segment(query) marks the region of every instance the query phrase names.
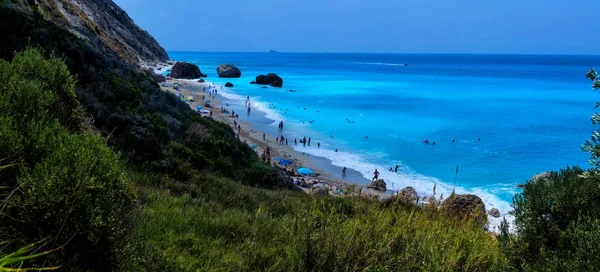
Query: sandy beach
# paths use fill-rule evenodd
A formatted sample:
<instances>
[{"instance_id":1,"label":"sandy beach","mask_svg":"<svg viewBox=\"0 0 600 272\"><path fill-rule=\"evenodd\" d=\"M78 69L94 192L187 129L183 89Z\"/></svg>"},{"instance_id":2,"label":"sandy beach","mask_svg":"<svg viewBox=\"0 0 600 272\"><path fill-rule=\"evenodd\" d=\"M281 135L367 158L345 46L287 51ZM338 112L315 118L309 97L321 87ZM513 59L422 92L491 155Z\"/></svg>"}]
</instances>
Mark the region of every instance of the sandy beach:
<instances>
[{"instance_id":1,"label":"sandy beach","mask_svg":"<svg viewBox=\"0 0 600 272\"><path fill-rule=\"evenodd\" d=\"M200 114L204 117L212 118L228 125L234 129L240 140L250 145L257 145L254 149L259 158L268 147L272 155L269 159L269 163L286 171L292 178L296 177L300 180L302 176L295 174L295 170L301 167L309 168L315 173L303 179L307 180L316 181L322 185L328 188L331 194L335 195L340 194L352 187L359 188L362 194L375 196L382 199L390 196L390 195L358 185L350 180L342 180L329 173L308 157L308 154L297 151L293 149L293 140L288 140L288 144L280 145L273 136L253 128L251 124L238 118L232 117L232 112L228 109L228 105L223 103L223 98L219 95L219 91L224 87L207 81L200 83L195 80L173 79L169 79L160 85L162 89L177 95L179 93L182 98L188 100L187 102L193 110L197 110L197 106L201 106L206 113ZM292 164L285 166L279 165L275 157L279 157L292 162ZM206 107L205 99L211 99L210 107ZM309 188L297 186L308 192ZM179 85L177 89L173 89L175 84ZM221 112L221 108L229 112ZM245 113L234 113L237 114L247 114ZM251 110L255 110L251 106Z\"/></svg>"}]
</instances>

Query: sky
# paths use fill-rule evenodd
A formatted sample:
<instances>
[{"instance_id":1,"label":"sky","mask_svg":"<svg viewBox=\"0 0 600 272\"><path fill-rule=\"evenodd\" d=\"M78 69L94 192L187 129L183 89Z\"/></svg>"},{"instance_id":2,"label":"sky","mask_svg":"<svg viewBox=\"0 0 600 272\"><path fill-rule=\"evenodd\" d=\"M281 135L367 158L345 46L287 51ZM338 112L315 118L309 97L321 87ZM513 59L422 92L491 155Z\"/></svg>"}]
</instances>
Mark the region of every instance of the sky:
<instances>
[{"instance_id":1,"label":"sky","mask_svg":"<svg viewBox=\"0 0 600 272\"><path fill-rule=\"evenodd\" d=\"M490 53L513 54L561 54L594 55L600 54L600 42L597 0L372 0L221 0L209 1L187 0L113 0L141 27L149 32L168 51L264 52L270 50L285 52L358 52L381 53Z\"/></svg>"}]
</instances>

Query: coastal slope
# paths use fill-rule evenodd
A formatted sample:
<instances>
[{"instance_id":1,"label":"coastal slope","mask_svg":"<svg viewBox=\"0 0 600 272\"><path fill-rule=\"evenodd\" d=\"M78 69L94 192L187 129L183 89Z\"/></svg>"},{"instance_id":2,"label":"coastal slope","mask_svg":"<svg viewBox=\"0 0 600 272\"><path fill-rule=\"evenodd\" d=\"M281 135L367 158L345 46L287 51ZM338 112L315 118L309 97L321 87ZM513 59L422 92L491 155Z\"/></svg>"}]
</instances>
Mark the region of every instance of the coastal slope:
<instances>
[{"instance_id":1,"label":"coastal slope","mask_svg":"<svg viewBox=\"0 0 600 272\"><path fill-rule=\"evenodd\" d=\"M65 0L10 0L5 3L3 8L11 9L37 21L42 20L63 28L86 42L103 53L114 53L121 59L131 64L138 65L151 65L155 63L167 61L169 58L166 52L152 36L135 24L125 11L110 0L81 0L77 1Z\"/></svg>"}]
</instances>

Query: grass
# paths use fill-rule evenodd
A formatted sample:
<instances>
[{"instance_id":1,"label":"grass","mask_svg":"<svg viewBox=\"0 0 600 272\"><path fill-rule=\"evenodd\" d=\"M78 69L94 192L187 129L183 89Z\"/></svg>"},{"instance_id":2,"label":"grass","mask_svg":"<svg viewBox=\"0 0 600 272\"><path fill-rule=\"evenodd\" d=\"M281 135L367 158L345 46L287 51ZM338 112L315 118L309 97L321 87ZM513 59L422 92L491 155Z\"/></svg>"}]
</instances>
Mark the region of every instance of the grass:
<instances>
[{"instance_id":1,"label":"grass","mask_svg":"<svg viewBox=\"0 0 600 272\"><path fill-rule=\"evenodd\" d=\"M132 178L140 183L141 197L144 203L135 213L133 230L125 243L125 253L121 271L323 271L380 271L393 270L416 271L484 271L505 270L507 261L500 253L497 240L470 221L458 221L445 217L435 209L414 207L392 202L387 204L359 197L316 197L289 191L275 191L249 187L209 174L202 174L184 183L162 176L140 175Z\"/></svg>"}]
</instances>

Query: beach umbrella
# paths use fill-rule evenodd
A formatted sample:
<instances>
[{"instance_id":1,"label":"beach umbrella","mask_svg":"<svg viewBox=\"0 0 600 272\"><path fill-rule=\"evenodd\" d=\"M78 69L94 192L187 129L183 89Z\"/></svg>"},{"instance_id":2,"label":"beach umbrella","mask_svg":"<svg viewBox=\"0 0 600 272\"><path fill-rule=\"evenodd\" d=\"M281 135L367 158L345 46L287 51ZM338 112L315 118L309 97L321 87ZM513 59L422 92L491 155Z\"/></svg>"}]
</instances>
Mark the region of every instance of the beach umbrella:
<instances>
[{"instance_id":1,"label":"beach umbrella","mask_svg":"<svg viewBox=\"0 0 600 272\"><path fill-rule=\"evenodd\" d=\"M199 112L202 108L202 106L198 105L196 107L197 112L198 110Z\"/></svg>"},{"instance_id":2,"label":"beach umbrella","mask_svg":"<svg viewBox=\"0 0 600 272\"><path fill-rule=\"evenodd\" d=\"M212 101L210 99L206 99L205 101L206 103L210 103Z\"/></svg>"},{"instance_id":3,"label":"beach umbrella","mask_svg":"<svg viewBox=\"0 0 600 272\"><path fill-rule=\"evenodd\" d=\"M253 149L254 149L258 146L255 144L249 144L249 147Z\"/></svg>"},{"instance_id":4,"label":"beach umbrella","mask_svg":"<svg viewBox=\"0 0 600 272\"><path fill-rule=\"evenodd\" d=\"M306 175L312 174L313 172L312 170L308 168L302 167L303 168L298 168L296 171L301 174Z\"/></svg>"},{"instance_id":5,"label":"beach umbrella","mask_svg":"<svg viewBox=\"0 0 600 272\"><path fill-rule=\"evenodd\" d=\"M189 96L188 95L187 100L193 101L193 96Z\"/></svg>"},{"instance_id":6,"label":"beach umbrella","mask_svg":"<svg viewBox=\"0 0 600 272\"><path fill-rule=\"evenodd\" d=\"M280 161L284 159L280 157L272 157L273 160Z\"/></svg>"},{"instance_id":7,"label":"beach umbrella","mask_svg":"<svg viewBox=\"0 0 600 272\"><path fill-rule=\"evenodd\" d=\"M286 165L292 164L292 162L288 160L281 160L280 159L279 164Z\"/></svg>"}]
</instances>

